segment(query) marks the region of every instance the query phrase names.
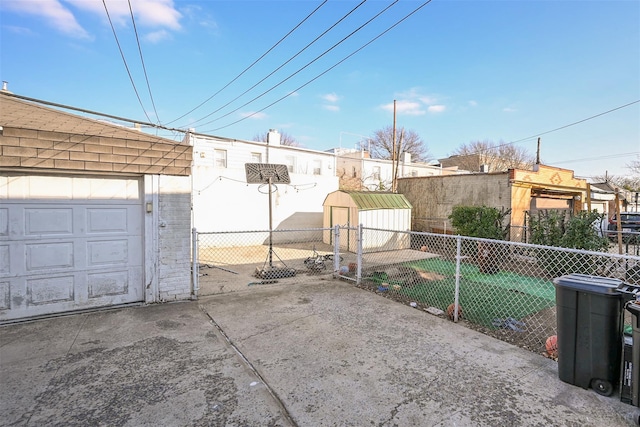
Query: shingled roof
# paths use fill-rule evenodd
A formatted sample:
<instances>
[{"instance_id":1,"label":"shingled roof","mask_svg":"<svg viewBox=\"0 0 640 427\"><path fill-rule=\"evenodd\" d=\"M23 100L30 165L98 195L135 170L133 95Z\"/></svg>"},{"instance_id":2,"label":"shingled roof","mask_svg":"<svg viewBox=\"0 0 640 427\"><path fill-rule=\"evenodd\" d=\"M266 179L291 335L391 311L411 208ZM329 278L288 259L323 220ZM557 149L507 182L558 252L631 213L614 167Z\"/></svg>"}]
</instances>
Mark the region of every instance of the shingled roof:
<instances>
[{"instance_id":1,"label":"shingled roof","mask_svg":"<svg viewBox=\"0 0 640 427\"><path fill-rule=\"evenodd\" d=\"M187 144L156 136L134 129L61 111L38 103L26 101L0 91L0 124L2 131L0 138L0 167L55 169L152 174L189 175L192 157L192 147Z\"/></svg>"}]
</instances>

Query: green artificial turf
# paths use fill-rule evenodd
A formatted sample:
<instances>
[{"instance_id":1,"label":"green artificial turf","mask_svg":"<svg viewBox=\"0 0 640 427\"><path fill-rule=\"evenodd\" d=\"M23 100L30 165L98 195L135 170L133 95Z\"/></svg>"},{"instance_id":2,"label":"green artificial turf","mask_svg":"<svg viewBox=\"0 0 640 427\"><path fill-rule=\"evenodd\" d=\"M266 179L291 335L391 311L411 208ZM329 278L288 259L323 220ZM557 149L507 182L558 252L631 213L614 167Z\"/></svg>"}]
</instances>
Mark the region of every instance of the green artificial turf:
<instances>
[{"instance_id":1,"label":"green artificial turf","mask_svg":"<svg viewBox=\"0 0 640 427\"><path fill-rule=\"evenodd\" d=\"M475 265L462 263L460 267L460 288L459 303L463 311L463 317L469 321L491 327L496 319L506 319L510 318L520 320L529 315L555 305L555 288L551 282L541 279L504 271L494 274L482 274ZM402 287L398 292L418 302L444 310L454 301L455 289L455 262L439 259L430 259L408 263L407 265L419 271L436 273L444 277L438 280L426 280L420 283Z\"/></svg>"}]
</instances>

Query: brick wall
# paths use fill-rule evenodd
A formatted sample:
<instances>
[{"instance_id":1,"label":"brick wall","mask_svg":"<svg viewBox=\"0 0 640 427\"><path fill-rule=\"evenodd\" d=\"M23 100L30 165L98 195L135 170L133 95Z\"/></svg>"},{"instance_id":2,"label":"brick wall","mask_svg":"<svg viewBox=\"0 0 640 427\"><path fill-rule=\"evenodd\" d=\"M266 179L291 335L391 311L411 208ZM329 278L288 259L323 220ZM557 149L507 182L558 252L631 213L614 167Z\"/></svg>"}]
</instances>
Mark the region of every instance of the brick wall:
<instances>
[{"instance_id":1,"label":"brick wall","mask_svg":"<svg viewBox=\"0 0 640 427\"><path fill-rule=\"evenodd\" d=\"M9 127L5 126L0 137L0 167L8 167L91 172L109 172L143 174L189 175L192 157L192 147L186 144L176 143L135 131L128 131L132 139L100 136L92 136Z\"/></svg>"},{"instance_id":2,"label":"brick wall","mask_svg":"<svg viewBox=\"0 0 640 427\"><path fill-rule=\"evenodd\" d=\"M159 295L160 301L169 301L191 298L191 182L189 177L167 176L159 176L159 183L159 280Z\"/></svg>"}]
</instances>

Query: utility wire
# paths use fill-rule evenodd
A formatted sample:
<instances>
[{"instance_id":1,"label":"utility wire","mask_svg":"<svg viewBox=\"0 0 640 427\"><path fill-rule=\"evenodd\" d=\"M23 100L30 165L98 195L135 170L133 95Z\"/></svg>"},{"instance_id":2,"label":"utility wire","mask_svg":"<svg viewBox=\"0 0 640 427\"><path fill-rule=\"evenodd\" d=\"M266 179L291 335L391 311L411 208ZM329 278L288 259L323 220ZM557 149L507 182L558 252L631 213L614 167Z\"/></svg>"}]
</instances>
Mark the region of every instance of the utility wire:
<instances>
[{"instance_id":1,"label":"utility wire","mask_svg":"<svg viewBox=\"0 0 640 427\"><path fill-rule=\"evenodd\" d=\"M167 127L149 122L145 122L137 120L94 111L71 106L38 99L10 93L4 93L0 96L8 96L27 101L50 106L97 116L140 125L153 128L166 130L172 132L187 133L187 130Z\"/></svg>"},{"instance_id":2,"label":"utility wire","mask_svg":"<svg viewBox=\"0 0 640 427\"><path fill-rule=\"evenodd\" d=\"M504 144L505 145L513 144L535 138L550 133L570 127L604 115L632 105L640 102L640 100L636 100L629 103L622 105L601 113L586 118L563 126L547 131L521 139Z\"/></svg>"},{"instance_id":3,"label":"utility wire","mask_svg":"<svg viewBox=\"0 0 640 427\"><path fill-rule=\"evenodd\" d=\"M488 149L491 150L525 141L534 139L540 136L561 130L596 118L635 104L640 103L640 100L636 100L631 102L594 115L560 127L546 131L524 138L493 146ZM476 151L474 152L464 153L463 156L471 156L485 153L488 151ZM555 163L567 163L575 161L573 160L554 162ZM606 156L599 156L600 159L611 158ZM622 154L620 155L614 155L614 157L620 157L628 154ZM588 159L581 159L584 160L593 160L590 158ZM632 155L638 153L627 153ZM575 160L576 162L581 160Z\"/></svg>"},{"instance_id":4,"label":"utility wire","mask_svg":"<svg viewBox=\"0 0 640 427\"><path fill-rule=\"evenodd\" d=\"M381 15L397 3L400 0L396 0L356 29L312 60L278 83L239 107L219 117L208 122L203 123L202 125L206 125L228 116L248 105L270 92L296 75L318 60L352 36ZM295 91L290 92L278 101L277 102L289 96L298 89L293 90ZM318 76L301 87L305 86L319 77L327 71ZM245 119L257 113L255 112L245 118ZM368 43L363 46L363 47L375 40L375 38ZM343 61L341 61L329 69L331 69ZM401 21L393 25L395 26ZM257 112L265 110L263 109Z\"/></svg>"},{"instance_id":5,"label":"utility wire","mask_svg":"<svg viewBox=\"0 0 640 427\"><path fill-rule=\"evenodd\" d=\"M619 158L632 156L635 155L639 155L640 151L636 152L632 152L626 153L614 154L603 156L599 156L586 158L558 161L552 162L555 164L572 163L577 162L597 160L602 160Z\"/></svg>"},{"instance_id":6,"label":"utility wire","mask_svg":"<svg viewBox=\"0 0 640 427\"><path fill-rule=\"evenodd\" d=\"M149 122L152 122L148 115L144 107L134 82L119 41L114 27L109 13L107 7L106 2L107 1L103 0L103 3L105 10L107 16L111 27L119 50L125 67L137 98Z\"/></svg>"},{"instance_id":7,"label":"utility wire","mask_svg":"<svg viewBox=\"0 0 640 427\"><path fill-rule=\"evenodd\" d=\"M154 111L157 123L160 123L160 121L152 93L145 64L143 57L142 51L139 38L130 0L128 0L129 8L132 22L136 40L144 74L149 94Z\"/></svg>"},{"instance_id":8,"label":"utility wire","mask_svg":"<svg viewBox=\"0 0 640 427\"><path fill-rule=\"evenodd\" d=\"M265 107L229 124L209 131L203 131L206 132L214 132L218 130L223 129L238 123L247 119L267 109L285 99L297 91L305 87L324 75L353 56L378 39L417 12L431 2L433 0L427 0L415 9L372 39L345 57L341 60L318 75L297 88L291 91L286 95L278 99Z\"/></svg>"},{"instance_id":9,"label":"utility wire","mask_svg":"<svg viewBox=\"0 0 640 427\"><path fill-rule=\"evenodd\" d=\"M250 65L246 68L238 75L216 92L204 101L199 104L191 110L179 117L167 123L170 124L175 122L185 117L204 105L221 92L237 80L244 74L261 60L274 49L283 41L301 26L305 22L313 15L323 6L329 1L325 0L317 7L299 23L275 44L264 53Z\"/></svg>"},{"instance_id":10,"label":"utility wire","mask_svg":"<svg viewBox=\"0 0 640 427\"><path fill-rule=\"evenodd\" d=\"M253 89L261 83L281 69L298 56L311 46L317 41L338 25L368 0L363 0L339 20L323 32L294 55L255 84L233 99L207 115L191 123L192 126L211 116L229 105Z\"/></svg>"}]
</instances>

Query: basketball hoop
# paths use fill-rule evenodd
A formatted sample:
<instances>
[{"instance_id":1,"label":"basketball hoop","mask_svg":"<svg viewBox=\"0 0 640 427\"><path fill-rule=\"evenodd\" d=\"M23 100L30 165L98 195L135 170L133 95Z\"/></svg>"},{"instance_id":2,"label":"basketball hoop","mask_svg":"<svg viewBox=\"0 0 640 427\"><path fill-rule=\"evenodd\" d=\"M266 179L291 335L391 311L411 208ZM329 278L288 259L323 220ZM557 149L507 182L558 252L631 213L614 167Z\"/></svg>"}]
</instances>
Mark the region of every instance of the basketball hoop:
<instances>
[{"instance_id":1,"label":"basketball hoop","mask_svg":"<svg viewBox=\"0 0 640 427\"><path fill-rule=\"evenodd\" d=\"M269 252L262 269L256 268L256 276L262 279L275 279L295 276L296 272L294 268L288 268L285 264L275 253L273 249L272 238L272 196L271 185L276 184L289 184L290 180L287 165L278 164L246 163L245 166L247 184L268 184L269 208ZM284 267L273 267L273 255L275 255Z\"/></svg>"}]
</instances>

